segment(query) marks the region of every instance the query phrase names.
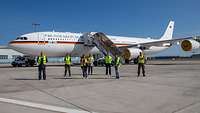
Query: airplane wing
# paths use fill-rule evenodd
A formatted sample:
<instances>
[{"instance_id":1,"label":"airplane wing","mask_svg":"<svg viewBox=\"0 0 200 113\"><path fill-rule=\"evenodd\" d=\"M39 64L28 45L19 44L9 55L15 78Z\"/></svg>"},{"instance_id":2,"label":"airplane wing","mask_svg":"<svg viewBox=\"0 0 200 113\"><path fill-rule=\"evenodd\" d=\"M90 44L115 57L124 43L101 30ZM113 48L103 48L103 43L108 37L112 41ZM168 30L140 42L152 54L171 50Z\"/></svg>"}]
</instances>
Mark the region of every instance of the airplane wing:
<instances>
[{"instance_id":1,"label":"airplane wing","mask_svg":"<svg viewBox=\"0 0 200 113\"><path fill-rule=\"evenodd\" d=\"M117 54L121 54L121 49L131 48L132 47L139 48L141 47L148 48L152 46L171 46L171 44L184 40L188 39L192 39L195 37L190 37L174 39L160 40L154 40L150 42L138 43L134 44L130 44L126 46L115 46L115 45L104 33L100 32L95 32L90 34L93 36L90 38L93 38L93 42L96 46L98 49L102 51L102 53L107 54L108 50L114 55ZM164 45L165 44L167 45Z\"/></svg>"},{"instance_id":2,"label":"airplane wing","mask_svg":"<svg viewBox=\"0 0 200 113\"><path fill-rule=\"evenodd\" d=\"M168 43L173 44L183 40L189 39L193 39L195 37L187 37L185 38L181 38L166 40L158 40L150 42L140 43L135 44L131 44L127 46L120 46L119 48L123 49L124 48L139 47L145 47L156 46L160 46L164 44L164 43Z\"/></svg>"}]
</instances>

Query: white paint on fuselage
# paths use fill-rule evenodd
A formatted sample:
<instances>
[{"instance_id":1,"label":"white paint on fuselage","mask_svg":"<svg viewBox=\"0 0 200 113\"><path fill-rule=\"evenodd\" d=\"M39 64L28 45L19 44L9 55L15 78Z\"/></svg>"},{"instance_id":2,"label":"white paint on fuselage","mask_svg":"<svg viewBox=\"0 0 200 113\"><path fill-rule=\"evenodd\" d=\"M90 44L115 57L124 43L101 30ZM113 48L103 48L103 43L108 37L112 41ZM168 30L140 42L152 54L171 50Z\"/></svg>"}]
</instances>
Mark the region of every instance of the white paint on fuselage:
<instances>
[{"instance_id":1,"label":"white paint on fuselage","mask_svg":"<svg viewBox=\"0 0 200 113\"><path fill-rule=\"evenodd\" d=\"M57 32L37 32L35 33L31 33L20 36L21 37L27 37L27 40L20 39L16 40L14 40L15 43L10 43L10 46L14 49L23 53L32 55L37 56L41 51L45 52L47 56L63 56L67 53L71 53L73 57L74 56L81 56L82 54L86 54L93 53L91 54L99 53L99 51L96 47L92 47L84 46L83 42L83 38L82 40L81 37L83 34L83 33ZM111 36L108 35L106 36L112 40L114 44L137 44L147 42L157 41L152 39L139 38L131 37ZM154 47L156 46L144 51L146 55L147 54L156 53L166 49L166 47ZM18 42L23 42L28 42L26 43L16 43ZM62 42L64 43L57 43L58 41ZM29 42L37 42L35 43L28 43ZM40 43L36 43L39 42L40 40ZM123 45L118 45L121 46Z\"/></svg>"}]
</instances>

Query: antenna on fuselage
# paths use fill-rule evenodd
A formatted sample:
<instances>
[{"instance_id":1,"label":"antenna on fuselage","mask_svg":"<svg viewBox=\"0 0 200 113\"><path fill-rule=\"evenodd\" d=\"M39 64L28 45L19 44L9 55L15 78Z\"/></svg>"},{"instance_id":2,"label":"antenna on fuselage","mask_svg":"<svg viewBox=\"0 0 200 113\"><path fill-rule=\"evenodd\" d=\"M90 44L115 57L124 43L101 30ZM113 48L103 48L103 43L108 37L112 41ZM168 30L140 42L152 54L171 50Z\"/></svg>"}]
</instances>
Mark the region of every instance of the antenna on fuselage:
<instances>
[{"instance_id":1,"label":"antenna on fuselage","mask_svg":"<svg viewBox=\"0 0 200 113\"><path fill-rule=\"evenodd\" d=\"M56 27L54 26L56 25L52 24L52 32L55 32L54 28Z\"/></svg>"}]
</instances>

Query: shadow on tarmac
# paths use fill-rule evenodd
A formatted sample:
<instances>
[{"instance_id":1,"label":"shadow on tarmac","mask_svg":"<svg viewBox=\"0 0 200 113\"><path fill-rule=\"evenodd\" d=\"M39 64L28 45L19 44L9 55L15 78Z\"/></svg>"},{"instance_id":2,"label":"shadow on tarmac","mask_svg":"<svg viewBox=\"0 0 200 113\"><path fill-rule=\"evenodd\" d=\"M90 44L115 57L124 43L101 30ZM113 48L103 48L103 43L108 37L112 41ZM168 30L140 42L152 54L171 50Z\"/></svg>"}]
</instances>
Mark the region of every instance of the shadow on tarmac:
<instances>
[{"instance_id":1,"label":"shadow on tarmac","mask_svg":"<svg viewBox=\"0 0 200 113\"><path fill-rule=\"evenodd\" d=\"M16 79L11 79L14 80L39 80L36 78L14 78Z\"/></svg>"},{"instance_id":2,"label":"shadow on tarmac","mask_svg":"<svg viewBox=\"0 0 200 113\"><path fill-rule=\"evenodd\" d=\"M93 78L89 77L87 79L117 79L115 77L109 78L105 77L107 78L103 77L97 77ZM65 78L61 77L59 78L52 78L55 79L86 79L84 78L83 77L77 78L71 77Z\"/></svg>"}]
</instances>

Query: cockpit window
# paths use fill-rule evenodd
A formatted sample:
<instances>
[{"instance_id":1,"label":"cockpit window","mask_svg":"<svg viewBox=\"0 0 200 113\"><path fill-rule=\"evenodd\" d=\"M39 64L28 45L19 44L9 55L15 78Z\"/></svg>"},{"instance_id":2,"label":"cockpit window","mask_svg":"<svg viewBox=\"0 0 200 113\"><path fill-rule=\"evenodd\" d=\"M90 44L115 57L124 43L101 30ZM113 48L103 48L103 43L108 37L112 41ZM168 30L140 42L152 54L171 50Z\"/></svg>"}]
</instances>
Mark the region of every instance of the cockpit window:
<instances>
[{"instance_id":1,"label":"cockpit window","mask_svg":"<svg viewBox=\"0 0 200 113\"><path fill-rule=\"evenodd\" d=\"M24 37L24 40L27 40L27 37Z\"/></svg>"},{"instance_id":2,"label":"cockpit window","mask_svg":"<svg viewBox=\"0 0 200 113\"><path fill-rule=\"evenodd\" d=\"M25 37L17 37L16 40L27 40L29 38Z\"/></svg>"},{"instance_id":3,"label":"cockpit window","mask_svg":"<svg viewBox=\"0 0 200 113\"><path fill-rule=\"evenodd\" d=\"M20 37L17 37L16 40L20 40Z\"/></svg>"}]
</instances>

